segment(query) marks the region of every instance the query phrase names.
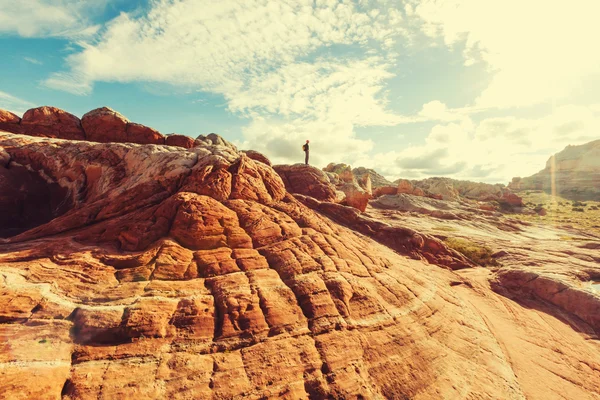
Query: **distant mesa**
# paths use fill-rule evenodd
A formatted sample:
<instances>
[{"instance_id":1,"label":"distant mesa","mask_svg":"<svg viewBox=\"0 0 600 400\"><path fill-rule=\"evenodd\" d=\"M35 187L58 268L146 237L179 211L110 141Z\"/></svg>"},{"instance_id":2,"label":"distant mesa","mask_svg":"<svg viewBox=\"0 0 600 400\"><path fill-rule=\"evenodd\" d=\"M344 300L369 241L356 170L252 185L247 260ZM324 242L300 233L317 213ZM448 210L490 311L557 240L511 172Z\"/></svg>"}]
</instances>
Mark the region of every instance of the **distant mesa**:
<instances>
[{"instance_id":1,"label":"distant mesa","mask_svg":"<svg viewBox=\"0 0 600 400\"><path fill-rule=\"evenodd\" d=\"M522 178L518 177L514 178L508 187L514 190L540 190L554 193L559 196L575 201L584 200L600 201L600 139L585 144L574 146L569 145L565 149L549 158L544 169L529 177Z\"/></svg>"}]
</instances>

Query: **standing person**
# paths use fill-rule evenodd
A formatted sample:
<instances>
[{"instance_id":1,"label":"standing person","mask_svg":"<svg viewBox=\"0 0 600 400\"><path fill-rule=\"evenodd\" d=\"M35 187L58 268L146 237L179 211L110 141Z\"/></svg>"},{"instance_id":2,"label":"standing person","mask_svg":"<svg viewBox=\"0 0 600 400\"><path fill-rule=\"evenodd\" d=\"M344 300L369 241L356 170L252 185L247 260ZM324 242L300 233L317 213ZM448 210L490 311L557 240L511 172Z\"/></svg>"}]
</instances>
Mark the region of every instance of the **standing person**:
<instances>
[{"instance_id":1,"label":"standing person","mask_svg":"<svg viewBox=\"0 0 600 400\"><path fill-rule=\"evenodd\" d=\"M306 142L302 147L302 148L305 153L305 165L308 165L309 155L309 140L306 140Z\"/></svg>"}]
</instances>

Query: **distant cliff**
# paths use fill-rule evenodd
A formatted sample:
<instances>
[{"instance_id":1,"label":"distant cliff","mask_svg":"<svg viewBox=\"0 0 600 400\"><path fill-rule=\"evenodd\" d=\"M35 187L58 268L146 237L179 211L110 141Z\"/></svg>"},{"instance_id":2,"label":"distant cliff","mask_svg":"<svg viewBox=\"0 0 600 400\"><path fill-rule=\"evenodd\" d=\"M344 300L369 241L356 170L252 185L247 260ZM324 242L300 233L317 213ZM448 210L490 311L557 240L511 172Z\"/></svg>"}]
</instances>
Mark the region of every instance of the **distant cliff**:
<instances>
[{"instance_id":1,"label":"distant cliff","mask_svg":"<svg viewBox=\"0 0 600 400\"><path fill-rule=\"evenodd\" d=\"M529 177L523 178L515 177L508 187L515 190L543 190L549 192L555 190L558 195L573 200L600 200L600 139L585 144L576 146L570 145L560 152L550 157L544 169Z\"/></svg>"}]
</instances>

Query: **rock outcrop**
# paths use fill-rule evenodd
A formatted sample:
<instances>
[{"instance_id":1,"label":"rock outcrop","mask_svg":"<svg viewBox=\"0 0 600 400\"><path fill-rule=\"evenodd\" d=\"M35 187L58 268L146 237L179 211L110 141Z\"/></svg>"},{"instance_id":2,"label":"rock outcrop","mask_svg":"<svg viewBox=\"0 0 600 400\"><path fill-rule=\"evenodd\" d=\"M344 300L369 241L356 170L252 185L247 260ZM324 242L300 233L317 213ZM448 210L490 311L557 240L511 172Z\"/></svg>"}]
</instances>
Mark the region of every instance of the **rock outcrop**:
<instances>
[{"instance_id":1,"label":"rock outcrop","mask_svg":"<svg viewBox=\"0 0 600 400\"><path fill-rule=\"evenodd\" d=\"M190 149L130 144L79 142L0 134L0 145L10 157L9 175L20 164L61 186L73 203L64 214L0 242L0 324L3 341L0 391L10 398L210 398L350 398L476 397L523 398L519 385L484 320L453 295L451 272L419 261L412 261L321 216L286 193L282 180L273 169L219 144ZM412 248L414 255L438 242L410 231L410 237L391 232L386 236ZM354 209L323 202L324 207L340 207L360 218Z\"/></svg>"},{"instance_id":2,"label":"rock outcrop","mask_svg":"<svg viewBox=\"0 0 600 400\"><path fill-rule=\"evenodd\" d=\"M286 190L291 193L297 193L313 197L318 200L332 202L336 201L336 189L330 181L326 173L317 168L303 164L295 164L293 165L276 165L272 167L281 177L285 185Z\"/></svg>"},{"instance_id":3,"label":"rock outcrop","mask_svg":"<svg viewBox=\"0 0 600 400\"><path fill-rule=\"evenodd\" d=\"M242 152L246 154L249 158L253 159L253 160L261 162L269 166L272 166L271 161L263 154L259 152L252 150L243 150Z\"/></svg>"},{"instance_id":4,"label":"rock outcrop","mask_svg":"<svg viewBox=\"0 0 600 400\"><path fill-rule=\"evenodd\" d=\"M363 167L358 167L353 169L352 168L352 172L355 176L360 177L365 175L369 176L373 190L382 187L391 186L395 185L390 181L378 173L374 170Z\"/></svg>"},{"instance_id":5,"label":"rock outcrop","mask_svg":"<svg viewBox=\"0 0 600 400\"><path fill-rule=\"evenodd\" d=\"M558 239L563 231L536 229L478 209L465 218L448 220L372 206L365 212L335 202L336 186L355 183L304 165L272 167L245 154L217 135L200 137L190 149L165 145L63 140L0 132L0 397L47 399L127 398L296 399L537 399L558 398L597 399L600 395L600 353L595 345L599 296L586 288L587 300L574 293L578 284L600 278L598 245L590 235L580 247ZM493 243L494 256L504 264L497 269L476 267L467 257L443 240L450 233ZM437 208L448 206L466 213L467 202L442 202L406 194L396 195ZM289 194L311 186L310 194ZM535 276L521 273L536 267Z\"/></svg>"},{"instance_id":6,"label":"rock outcrop","mask_svg":"<svg viewBox=\"0 0 600 400\"><path fill-rule=\"evenodd\" d=\"M20 122L21 132L29 135L55 138L59 138L75 140L85 140L85 135L79 118L69 113L54 107L43 106L38 108L31 109L26 112Z\"/></svg>"},{"instance_id":7,"label":"rock outcrop","mask_svg":"<svg viewBox=\"0 0 600 400\"><path fill-rule=\"evenodd\" d=\"M563 150L549 158L544 169L530 177L522 178L514 178L508 187L515 190L541 190L555 193L560 196L573 200L591 200L600 201L600 139L583 145L573 146L568 146Z\"/></svg>"},{"instance_id":8,"label":"rock outcrop","mask_svg":"<svg viewBox=\"0 0 600 400\"><path fill-rule=\"evenodd\" d=\"M477 182L454 180L456 179L435 177L421 180L415 180L411 181L404 179L400 179L394 182L398 185L398 193L404 193L450 201L458 201L462 198L481 201L495 201L508 206L519 207L523 205L521 198L503 185L499 184L489 184Z\"/></svg>"},{"instance_id":9,"label":"rock outcrop","mask_svg":"<svg viewBox=\"0 0 600 400\"><path fill-rule=\"evenodd\" d=\"M84 140L105 143L165 144L188 148L193 147L195 143L194 139L181 135L172 135L168 143L163 135L155 129L139 124L131 122L121 114L107 107L98 108L87 113L81 119L69 113L55 107L43 106L26 111L22 119L10 112L0 109L0 130L13 133L44 137L74 140ZM199 144L206 144L206 141Z\"/></svg>"},{"instance_id":10,"label":"rock outcrop","mask_svg":"<svg viewBox=\"0 0 600 400\"><path fill-rule=\"evenodd\" d=\"M194 147L195 140L188 136L177 134L171 134L166 136L165 140L165 144L171 146L175 146L184 148L188 149Z\"/></svg>"},{"instance_id":11,"label":"rock outcrop","mask_svg":"<svg viewBox=\"0 0 600 400\"><path fill-rule=\"evenodd\" d=\"M20 122L21 122L21 118L15 114L11 112L6 110L0 109L0 130L16 133L21 133Z\"/></svg>"}]
</instances>

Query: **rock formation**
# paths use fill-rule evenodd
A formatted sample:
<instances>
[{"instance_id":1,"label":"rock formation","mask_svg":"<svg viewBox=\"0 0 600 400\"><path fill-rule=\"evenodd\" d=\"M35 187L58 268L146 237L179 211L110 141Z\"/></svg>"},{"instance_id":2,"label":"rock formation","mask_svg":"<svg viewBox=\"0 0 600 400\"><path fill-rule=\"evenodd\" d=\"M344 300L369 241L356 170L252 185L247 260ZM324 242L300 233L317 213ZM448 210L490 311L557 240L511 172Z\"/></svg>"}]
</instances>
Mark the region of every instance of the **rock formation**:
<instances>
[{"instance_id":1,"label":"rock formation","mask_svg":"<svg viewBox=\"0 0 600 400\"><path fill-rule=\"evenodd\" d=\"M404 179L400 179L394 182L398 185L398 193L405 193L453 201L458 201L462 198L483 201L495 201L509 206L522 207L522 199L503 185L457 180L449 178L443 178L435 177L421 180L415 180L411 181Z\"/></svg>"},{"instance_id":2,"label":"rock formation","mask_svg":"<svg viewBox=\"0 0 600 400\"><path fill-rule=\"evenodd\" d=\"M549 158L544 169L530 177L522 178L514 178L508 187L515 190L544 190L572 200L600 200L600 139L583 145L573 146L568 146L563 150Z\"/></svg>"},{"instance_id":3,"label":"rock formation","mask_svg":"<svg viewBox=\"0 0 600 400\"><path fill-rule=\"evenodd\" d=\"M256 161L258 161L270 166L272 165L271 162L266 156L259 152L252 150L243 150L242 152L244 153L250 158Z\"/></svg>"},{"instance_id":4,"label":"rock formation","mask_svg":"<svg viewBox=\"0 0 600 400\"><path fill-rule=\"evenodd\" d=\"M76 116L54 107L43 106L38 108L31 109L26 112L21 120L20 125L22 132L29 135L38 136L79 140L85 140L85 135L81 125L81 121Z\"/></svg>"},{"instance_id":5,"label":"rock formation","mask_svg":"<svg viewBox=\"0 0 600 400\"><path fill-rule=\"evenodd\" d=\"M217 135L200 137L190 149L165 145L66 140L0 132L0 338L0 392L5 398L68 399L104 398L321 399L333 398L404 399L534 399L563 398L592 399L600 397L600 355L593 330L597 323L596 294L586 301L567 292L580 281L600 278L591 239L575 251L570 243L551 244L552 248L578 257L552 255L550 248L538 248L534 238L549 236L529 228L502 221L491 212L448 221L475 238L497 238L506 248L495 253L500 260L514 264L494 274L490 269L479 268L433 233L440 220L371 206L364 212L334 202L336 188L326 173L310 166L271 166L251 158ZM533 261L545 267L539 289L509 270L533 268ZM127 132L118 115L103 112L91 117L109 120L116 127L105 135ZM561 279L570 289L552 286L566 261L575 267ZM528 239L521 253L516 246ZM543 257L556 257L542 264Z\"/></svg>"},{"instance_id":6,"label":"rock formation","mask_svg":"<svg viewBox=\"0 0 600 400\"><path fill-rule=\"evenodd\" d=\"M276 165L272 167L281 177L288 192L302 194L313 197L319 200L332 202L336 200L336 195L335 188L326 174L318 168L303 164L295 164L293 165Z\"/></svg>"},{"instance_id":7,"label":"rock formation","mask_svg":"<svg viewBox=\"0 0 600 400\"><path fill-rule=\"evenodd\" d=\"M394 184L378 173L375 170L362 167L352 169L352 172L355 176L360 177L365 175L369 176L373 190L382 187L390 186L394 186Z\"/></svg>"}]
</instances>

